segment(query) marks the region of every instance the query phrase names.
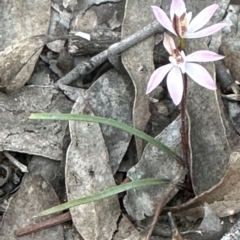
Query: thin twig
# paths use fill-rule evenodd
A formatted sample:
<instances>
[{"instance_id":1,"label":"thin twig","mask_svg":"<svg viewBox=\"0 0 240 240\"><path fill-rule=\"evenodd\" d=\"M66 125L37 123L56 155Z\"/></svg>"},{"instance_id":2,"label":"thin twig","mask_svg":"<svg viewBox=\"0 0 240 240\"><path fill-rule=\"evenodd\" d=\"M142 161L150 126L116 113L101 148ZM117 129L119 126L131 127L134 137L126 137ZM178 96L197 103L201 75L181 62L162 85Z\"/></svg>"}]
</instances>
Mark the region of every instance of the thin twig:
<instances>
[{"instance_id":1,"label":"thin twig","mask_svg":"<svg viewBox=\"0 0 240 240\"><path fill-rule=\"evenodd\" d=\"M60 215L49 218L41 222L34 224L29 225L16 231L16 234L18 237L21 236L35 232L41 230L49 228L60 224L71 220L72 219L71 216L70 212L65 212L67 213L60 214Z\"/></svg>"},{"instance_id":2,"label":"thin twig","mask_svg":"<svg viewBox=\"0 0 240 240\"><path fill-rule=\"evenodd\" d=\"M21 172L28 172L28 168L24 165L21 163L8 152L7 151L3 151L3 153L8 159L11 163L21 170Z\"/></svg>"},{"instance_id":3,"label":"thin twig","mask_svg":"<svg viewBox=\"0 0 240 240\"><path fill-rule=\"evenodd\" d=\"M98 54L93 57L87 62L83 62L79 64L71 71L66 75L57 81L56 86L58 87L61 85L67 85L69 84L78 78L83 75L86 75L93 71L96 67L100 66L103 63L108 59L108 55L116 55L121 53L138 43L150 36L154 34L162 32L163 30L162 26L160 25L158 21L155 21L146 26L141 30L121 41L112 45L106 50Z\"/></svg>"},{"instance_id":4,"label":"thin twig","mask_svg":"<svg viewBox=\"0 0 240 240\"><path fill-rule=\"evenodd\" d=\"M149 240L151 236L155 226L158 220L158 218L169 197L169 196L171 193L176 187L174 184L169 184L169 185L159 201L156 209L154 215L150 228L147 235L144 240Z\"/></svg>"},{"instance_id":5,"label":"thin twig","mask_svg":"<svg viewBox=\"0 0 240 240\"><path fill-rule=\"evenodd\" d=\"M182 236L181 235L178 230L174 220L171 212L168 212L168 216L171 228L172 234L172 240L183 240Z\"/></svg>"}]
</instances>

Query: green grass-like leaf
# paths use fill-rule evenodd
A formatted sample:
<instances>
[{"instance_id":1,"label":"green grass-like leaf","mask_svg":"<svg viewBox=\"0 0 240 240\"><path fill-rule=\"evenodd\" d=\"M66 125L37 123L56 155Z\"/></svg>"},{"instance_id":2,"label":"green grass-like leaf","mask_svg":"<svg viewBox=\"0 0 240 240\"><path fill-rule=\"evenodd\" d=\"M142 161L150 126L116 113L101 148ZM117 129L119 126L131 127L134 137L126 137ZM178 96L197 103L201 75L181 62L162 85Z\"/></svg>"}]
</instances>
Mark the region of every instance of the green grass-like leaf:
<instances>
[{"instance_id":1,"label":"green grass-like leaf","mask_svg":"<svg viewBox=\"0 0 240 240\"><path fill-rule=\"evenodd\" d=\"M150 143L154 145L177 160L180 164L184 164L182 158L165 145L159 141L141 131L136 129L132 127L114 120L96 116L80 114L71 114L51 113L32 113L29 118L31 119L35 119L56 120L68 120L79 121L92 122L104 124L112 126L120 129L124 131L132 134L140 138L145 140Z\"/></svg>"},{"instance_id":2,"label":"green grass-like leaf","mask_svg":"<svg viewBox=\"0 0 240 240\"><path fill-rule=\"evenodd\" d=\"M84 204L96 201L125 191L132 189L149 186L162 184L166 184L170 183L170 179L151 178L149 179L142 179L123 184L113 187L110 188L101 192L97 193L87 197L80 198L75 200L69 201L63 204L53 207L41 212L34 217L36 217L43 216L61 211L83 204Z\"/></svg>"}]
</instances>

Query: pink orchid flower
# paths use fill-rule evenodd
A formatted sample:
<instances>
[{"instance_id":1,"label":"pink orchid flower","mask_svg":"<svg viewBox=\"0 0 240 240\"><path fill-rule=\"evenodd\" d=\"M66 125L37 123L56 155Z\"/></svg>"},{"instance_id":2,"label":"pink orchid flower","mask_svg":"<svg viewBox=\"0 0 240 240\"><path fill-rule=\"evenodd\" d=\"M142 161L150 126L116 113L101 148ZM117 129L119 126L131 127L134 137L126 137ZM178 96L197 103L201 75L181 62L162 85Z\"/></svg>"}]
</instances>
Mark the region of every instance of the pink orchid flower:
<instances>
[{"instance_id":1,"label":"pink orchid flower","mask_svg":"<svg viewBox=\"0 0 240 240\"><path fill-rule=\"evenodd\" d=\"M147 94L154 90L162 81L167 74L167 86L171 97L175 105L178 105L181 101L183 93L183 81L182 74L185 73L198 84L208 89L212 90L216 90L216 85L214 81L206 69L200 65L192 62L209 62L219 60L224 58L224 56L219 55L211 51L205 50L197 51L189 55L185 56L184 52L177 49L173 40L168 34L164 33L164 37L163 44L166 49L171 56L169 58L170 63L159 68L155 70L151 76L147 86Z\"/></svg>"},{"instance_id":2,"label":"pink orchid flower","mask_svg":"<svg viewBox=\"0 0 240 240\"><path fill-rule=\"evenodd\" d=\"M202 28L211 18L219 6L217 4L213 4L209 6L204 9L191 21L192 17L192 12L186 13L186 8L185 4L183 0L172 0L170 11L170 20L164 11L160 8L156 6L152 6L153 11L155 16L162 26L177 36L181 38L198 38L208 36L214 33L229 25L225 23L218 23L206 28L199 31L198 30Z\"/></svg>"}]
</instances>

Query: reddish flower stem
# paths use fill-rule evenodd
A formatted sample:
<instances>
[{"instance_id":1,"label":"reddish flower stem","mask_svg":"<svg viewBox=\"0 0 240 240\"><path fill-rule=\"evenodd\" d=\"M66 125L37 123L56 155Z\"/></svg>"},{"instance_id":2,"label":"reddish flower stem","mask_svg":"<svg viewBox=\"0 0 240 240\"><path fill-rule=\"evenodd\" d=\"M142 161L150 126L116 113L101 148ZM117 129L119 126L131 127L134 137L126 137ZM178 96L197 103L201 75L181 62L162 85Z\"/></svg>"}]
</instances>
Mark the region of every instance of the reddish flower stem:
<instances>
[{"instance_id":1,"label":"reddish flower stem","mask_svg":"<svg viewBox=\"0 0 240 240\"><path fill-rule=\"evenodd\" d=\"M190 173L189 154L188 132L188 125L186 113L186 106L187 88L187 75L185 72L183 75L183 87L184 85L183 91L183 95L181 103L180 111L181 115L181 126L180 130L182 147L183 157L184 162L184 166L187 170L187 174L186 177L185 182L189 190L191 190L192 189Z\"/></svg>"},{"instance_id":2,"label":"reddish flower stem","mask_svg":"<svg viewBox=\"0 0 240 240\"><path fill-rule=\"evenodd\" d=\"M189 152L188 141L187 126L186 109L186 104L187 86L187 76L185 72L183 75L183 87L184 85L183 91L183 95L181 103L180 111L181 115L181 129L180 127L181 138L182 144L183 158L185 162L185 168L186 166L189 171L189 166L188 168L189 162L189 158L188 160Z\"/></svg>"}]
</instances>

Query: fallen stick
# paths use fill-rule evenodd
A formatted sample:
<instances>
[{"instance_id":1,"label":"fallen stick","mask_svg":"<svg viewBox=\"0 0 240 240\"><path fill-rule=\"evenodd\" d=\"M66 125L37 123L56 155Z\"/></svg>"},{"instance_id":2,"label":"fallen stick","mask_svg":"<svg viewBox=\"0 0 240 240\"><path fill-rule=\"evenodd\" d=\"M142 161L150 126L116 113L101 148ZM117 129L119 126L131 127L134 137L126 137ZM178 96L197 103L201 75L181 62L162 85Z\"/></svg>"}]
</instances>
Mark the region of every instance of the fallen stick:
<instances>
[{"instance_id":1,"label":"fallen stick","mask_svg":"<svg viewBox=\"0 0 240 240\"><path fill-rule=\"evenodd\" d=\"M15 232L16 236L21 236L35 232L55 226L60 224L71 220L72 219L71 216L70 212L66 212L66 213L61 214L50 218L38 223L32 224L20 229Z\"/></svg>"},{"instance_id":2,"label":"fallen stick","mask_svg":"<svg viewBox=\"0 0 240 240\"><path fill-rule=\"evenodd\" d=\"M88 62L83 62L79 64L71 71L66 75L60 79L56 82L56 86L58 87L61 85L68 85L81 76L86 75L93 71L95 68L99 66L106 61L107 61L109 55L113 56L121 53L138 43L150 36L157 33L161 33L163 30L162 26L160 25L158 21L155 21L146 26L141 30L121 41L112 45L107 49L91 58Z\"/></svg>"}]
</instances>

